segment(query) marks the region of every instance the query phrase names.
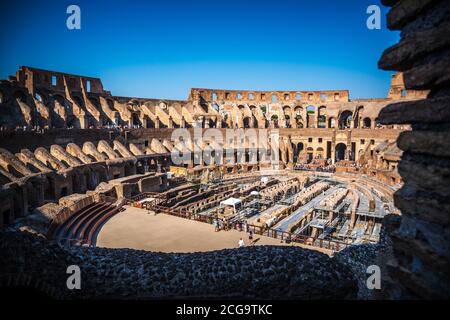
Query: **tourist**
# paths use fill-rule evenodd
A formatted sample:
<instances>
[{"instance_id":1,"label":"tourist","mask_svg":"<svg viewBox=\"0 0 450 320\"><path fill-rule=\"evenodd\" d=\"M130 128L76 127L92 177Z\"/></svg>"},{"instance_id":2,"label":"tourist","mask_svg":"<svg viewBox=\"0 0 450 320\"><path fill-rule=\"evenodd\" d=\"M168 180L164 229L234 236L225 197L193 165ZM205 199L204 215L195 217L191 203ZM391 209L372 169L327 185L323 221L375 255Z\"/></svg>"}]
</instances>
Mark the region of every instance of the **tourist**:
<instances>
[{"instance_id":1,"label":"tourist","mask_svg":"<svg viewBox=\"0 0 450 320\"><path fill-rule=\"evenodd\" d=\"M243 237L241 237L238 243L240 249L241 248L245 246L245 243L243 239L241 238Z\"/></svg>"},{"instance_id":2,"label":"tourist","mask_svg":"<svg viewBox=\"0 0 450 320\"><path fill-rule=\"evenodd\" d=\"M218 219L217 221L218 231L222 230L223 226L223 223L221 219Z\"/></svg>"},{"instance_id":3,"label":"tourist","mask_svg":"<svg viewBox=\"0 0 450 320\"><path fill-rule=\"evenodd\" d=\"M253 240L253 233L250 229L249 234L249 236L248 237L250 242L254 241Z\"/></svg>"}]
</instances>

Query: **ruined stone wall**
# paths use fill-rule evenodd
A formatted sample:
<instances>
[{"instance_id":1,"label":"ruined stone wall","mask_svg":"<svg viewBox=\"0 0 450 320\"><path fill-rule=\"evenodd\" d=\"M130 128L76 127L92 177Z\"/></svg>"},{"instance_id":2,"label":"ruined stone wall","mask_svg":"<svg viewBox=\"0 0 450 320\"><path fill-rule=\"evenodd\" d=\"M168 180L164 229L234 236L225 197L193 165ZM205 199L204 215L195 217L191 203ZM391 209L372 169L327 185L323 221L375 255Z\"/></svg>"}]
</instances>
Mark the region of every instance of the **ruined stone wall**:
<instances>
[{"instance_id":1,"label":"ruined stone wall","mask_svg":"<svg viewBox=\"0 0 450 320\"><path fill-rule=\"evenodd\" d=\"M276 98L276 102L284 102L287 104L294 103L313 102L317 103L336 102L349 102L349 90L335 90L313 91L262 91L240 90L206 89L192 88L189 96L194 99L197 98L208 102L221 101L225 103L272 103Z\"/></svg>"},{"instance_id":2,"label":"ruined stone wall","mask_svg":"<svg viewBox=\"0 0 450 320\"><path fill-rule=\"evenodd\" d=\"M393 30L401 30L400 42L385 51L379 62L380 67L387 70L403 71L406 89L430 90L429 95L423 100L391 104L380 113L380 121L385 124L399 123L412 124L412 131L402 133L398 140L398 145L404 152L399 165L399 172L406 184L395 195L395 204L402 212L401 220L397 224L393 224L391 233L395 257L387 262L392 286L388 296L395 298L450 298L450 229L449 225L450 201L450 68L450 1L383 0L383 3L392 7L388 14L388 27Z\"/></svg>"},{"instance_id":3,"label":"ruined stone wall","mask_svg":"<svg viewBox=\"0 0 450 320\"><path fill-rule=\"evenodd\" d=\"M14 153L19 151L25 148L34 150L39 147L49 148L55 144L65 146L70 143L74 143L78 145L83 145L85 142L90 141L96 143L101 140L111 141L120 136L120 131L115 131L88 129L84 130L76 129L69 130L63 129L52 129L54 130L49 130L44 133L28 132L0 132L0 147L8 150Z\"/></svg>"},{"instance_id":4,"label":"ruined stone wall","mask_svg":"<svg viewBox=\"0 0 450 320\"><path fill-rule=\"evenodd\" d=\"M269 127L292 128L360 128L364 127L373 128L378 127L377 117L380 110L393 99L400 100L417 99L423 96L422 92L405 90L401 81L401 75L395 75L388 98L350 100L348 90L302 91L267 91L192 89L187 100L178 100L113 96L109 91L104 91L101 79L27 67L21 67L13 77L6 81L0 81L0 126L12 129L17 127L64 128L86 129L116 126L130 128L187 128L192 127L211 128L265 128Z\"/></svg>"}]
</instances>

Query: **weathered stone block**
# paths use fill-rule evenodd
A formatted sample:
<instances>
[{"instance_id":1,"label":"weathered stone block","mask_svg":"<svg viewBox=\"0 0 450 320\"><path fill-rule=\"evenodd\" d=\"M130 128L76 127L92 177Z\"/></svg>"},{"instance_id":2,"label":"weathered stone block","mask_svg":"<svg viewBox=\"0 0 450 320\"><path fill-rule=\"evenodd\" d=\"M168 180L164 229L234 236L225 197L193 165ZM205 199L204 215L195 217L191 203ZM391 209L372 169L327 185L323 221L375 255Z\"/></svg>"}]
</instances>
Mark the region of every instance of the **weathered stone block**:
<instances>
[{"instance_id":1,"label":"weathered stone block","mask_svg":"<svg viewBox=\"0 0 450 320\"><path fill-rule=\"evenodd\" d=\"M450 97L441 97L441 98L404 102L391 104L380 111L379 117L379 121L384 124L403 124L410 123L408 124L421 123L441 123L450 122Z\"/></svg>"},{"instance_id":2,"label":"weathered stone block","mask_svg":"<svg viewBox=\"0 0 450 320\"><path fill-rule=\"evenodd\" d=\"M415 19L417 15L434 4L438 2L437 0L402 0L404 1L399 1L394 5L390 11L387 16L388 24L388 28L392 30L401 28L408 22Z\"/></svg>"}]
</instances>

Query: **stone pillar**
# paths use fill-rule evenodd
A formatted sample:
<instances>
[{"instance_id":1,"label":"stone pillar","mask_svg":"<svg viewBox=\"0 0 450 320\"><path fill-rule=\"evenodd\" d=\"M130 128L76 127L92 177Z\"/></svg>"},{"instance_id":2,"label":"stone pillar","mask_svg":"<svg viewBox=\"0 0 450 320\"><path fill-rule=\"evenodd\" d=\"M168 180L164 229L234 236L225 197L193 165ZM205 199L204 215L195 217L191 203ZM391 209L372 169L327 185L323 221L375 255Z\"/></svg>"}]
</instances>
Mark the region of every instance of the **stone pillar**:
<instances>
[{"instance_id":1,"label":"stone pillar","mask_svg":"<svg viewBox=\"0 0 450 320\"><path fill-rule=\"evenodd\" d=\"M83 115L81 116L77 116L79 119L80 127L81 129L85 129L89 128L86 126L88 125L87 116Z\"/></svg>"},{"instance_id":2,"label":"stone pillar","mask_svg":"<svg viewBox=\"0 0 450 320\"><path fill-rule=\"evenodd\" d=\"M437 1L381 0L385 5L392 6L388 15L388 27L393 30L401 30L400 43L386 50L379 62L379 67L385 70L402 71L406 90L430 90L428 95L424 94L424 99L391 104L380 111L379 120L383 125L402 124L412 124L412 130L404 132L398 138L398 145L404 152L398 168L400 174L405 185L395 193L395 206L401 210L401 216L385 219L386 229L393 242L393 254L396 260L388 260L387 264L391 282L384 294L389 298L450 299L450 250L448 246L450 196L449 188L450 178L448 171L450 160L450 85L448 78L450 47L441 39L448 39L448 21L450 21L450 2L445 0Z\"/></svg>"},{"instance_id":3,"label":"stone pillar","mask_svg":"<svg viewBox=\"0 0 450 320\"><path fill-rule=\"evenodd\" d=\"M352 210L351 215L351 219L349 229L351 230L353 229L356 222L356 210Z\"/></svg>"}]
</instances>

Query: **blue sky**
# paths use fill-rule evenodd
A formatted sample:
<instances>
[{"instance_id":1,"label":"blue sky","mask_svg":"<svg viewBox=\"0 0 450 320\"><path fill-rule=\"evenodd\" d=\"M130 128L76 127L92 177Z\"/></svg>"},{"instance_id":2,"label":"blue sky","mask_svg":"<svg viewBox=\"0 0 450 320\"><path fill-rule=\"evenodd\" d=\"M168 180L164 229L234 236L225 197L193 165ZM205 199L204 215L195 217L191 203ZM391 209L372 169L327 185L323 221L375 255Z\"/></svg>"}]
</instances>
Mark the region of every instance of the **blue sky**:
<instances>
[{"instance_id":1,"label":"blue sky","mask_svg":"<svg viewBox=\"0 0 450 320\"><path fill-rule=\"evenodd\" d=\"M22 65L101 78L106 89L117 95L160 98L185 99L191 87L267 90L310 90L349 89L352 98L386 97L389 86L391 72L379 71L376 64L384 49L398 42L398 33L387 30L385 20L386 8L382 7L379 0L318 0L310 1L267 0L187 1L170 0L160 1L106 0L86 1L82 0L26 1L16 0L11 3L0 2L0 39L2 46L0 53L0 78L4 79ZM366 25L366 8L373 3L381 6L383 18L381 30L367 30ZM66 7L75 3L81 7L81 30L67 30L66 25Z\"/></svg>"}]
</instances>

